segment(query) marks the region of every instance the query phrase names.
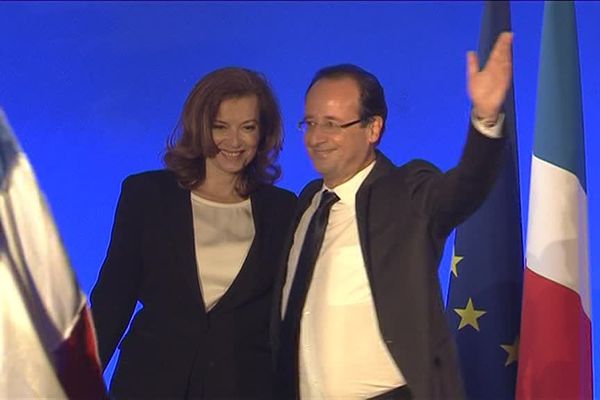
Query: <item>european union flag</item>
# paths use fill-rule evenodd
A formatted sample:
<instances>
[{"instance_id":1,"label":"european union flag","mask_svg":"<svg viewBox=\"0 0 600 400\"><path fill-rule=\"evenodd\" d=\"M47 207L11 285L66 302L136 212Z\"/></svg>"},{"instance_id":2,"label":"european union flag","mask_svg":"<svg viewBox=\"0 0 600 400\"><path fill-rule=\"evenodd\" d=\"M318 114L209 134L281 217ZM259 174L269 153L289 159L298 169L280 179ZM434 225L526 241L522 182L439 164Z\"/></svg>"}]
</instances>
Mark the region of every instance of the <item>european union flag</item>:
<instances>
[{"instance_id":1,"label":"european union flag","mask_svg":"<svg viewBox=\"0 0 600 400\"><path fill-rule=\"evenodd\" d=\"M517 146L515 128L514 95L512 86L504 103L504 134L507 138L505 164L494 188L481 208L456 230L450 286L446 313L457 343L466 392L469 399L513 399L515 395L522 288L523 258ZM478 54L481 65L485 63L499 33L511 30L510 7L508 1L485 1Z\"/></svg>"}]
</instances>

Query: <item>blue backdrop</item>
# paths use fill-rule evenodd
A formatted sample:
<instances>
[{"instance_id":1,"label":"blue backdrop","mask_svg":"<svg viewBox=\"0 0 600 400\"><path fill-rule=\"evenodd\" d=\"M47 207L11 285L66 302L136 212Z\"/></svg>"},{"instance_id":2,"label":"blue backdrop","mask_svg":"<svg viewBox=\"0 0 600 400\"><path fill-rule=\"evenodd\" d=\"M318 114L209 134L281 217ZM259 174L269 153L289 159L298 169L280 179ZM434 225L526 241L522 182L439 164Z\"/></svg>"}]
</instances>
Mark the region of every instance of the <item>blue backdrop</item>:
<instances>
[{"instance_id":1,"label":"blue backdrop","mask_svg":"<svg viewBox=\"0 0 600 400\"><path fill-rule=\"evenodd\" d=\"M388 129L380 148L398 164L417 157L431 160L444 170L455 164L464 141L469 109L465 88L465 51L477 48L482 7L479 2L297 2L159 2L95 3L77 2L25 3L0 3L0 102L34 167L46 193L82 287L89 293L105 253L121 180L130 173L161 167L160 156L167 135L173 130L188 92L199 77L218 67L236 64L265 72L281 100L287 140L280 160L284 171L280 185L297 192L314 174L295 125L303 113L303 93L313 73L322 66L343 62L357 63L376 74L384 85L390 110ZM600 271L593 269L600 245L600 224L596 198L600 197L599 151L600 59L600 2L577 2L587 157L593 311L600 305ZM531 153L543 2L519 2L513 4L515 90L524 233L527 221ZM439 273L443 288L447 288L449 263L447 256ZM600 344L600 327L593 327L594 346ZM600 387L600 374L595 374L595 387ZM600 365L600 356L594 356L595 366Z\"/></svg>"}]
</instances>

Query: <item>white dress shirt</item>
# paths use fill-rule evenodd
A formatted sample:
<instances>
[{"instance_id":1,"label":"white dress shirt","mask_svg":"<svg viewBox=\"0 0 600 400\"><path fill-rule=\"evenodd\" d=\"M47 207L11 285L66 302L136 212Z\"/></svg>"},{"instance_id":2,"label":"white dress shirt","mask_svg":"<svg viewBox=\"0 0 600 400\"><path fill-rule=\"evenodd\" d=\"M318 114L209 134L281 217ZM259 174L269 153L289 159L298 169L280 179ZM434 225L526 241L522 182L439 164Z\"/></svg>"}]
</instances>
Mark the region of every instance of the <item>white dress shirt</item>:
<instances>
[{"instance_id":1,"label":"white dress shirt","mask_svg":"<svg viewBox=\"0 0 600 400\"><path fill-rule=\"evenodd\" d=\"M381 336L378 321L359 240L355 201L358 190L374 166L375 161L346 182L333 189L329 189L325 186L314 195L310 205L304 213L296 229L288 261L286 281L283 289L281 316L284 317L299 256L309 223L317 208L324 190L331 190L341 199L332 206L321 250L317 259L301 318L299 348L299 378L301 399L363 399L376 396L406 384L406 380L392 358ZM476 129L487 137L500 138L504 115L501 114L495 126L486 126L472 115L471 120Z\"/></svg>"},{"instance_id":2,"label":"white dress shirt","mask_svg":"<svg viewBox=\"0 0 600 400\"><path fill-rule=\"evenodd\" d=\"M374 396L405 384L405 380L395 364L381 336L359 240L354 199L360 186L374 166L374 161L350 180L332 190L341 198L332 207L322 247L317 260L302 315L299 349L300 394L302 399L362 399ZM323 191L319 191L314 197L311 204L302 217L295 234L288 264L288 272L282 303L285 309L302 244L311 218L318 206Z\"/></svg>"}]
</instances>

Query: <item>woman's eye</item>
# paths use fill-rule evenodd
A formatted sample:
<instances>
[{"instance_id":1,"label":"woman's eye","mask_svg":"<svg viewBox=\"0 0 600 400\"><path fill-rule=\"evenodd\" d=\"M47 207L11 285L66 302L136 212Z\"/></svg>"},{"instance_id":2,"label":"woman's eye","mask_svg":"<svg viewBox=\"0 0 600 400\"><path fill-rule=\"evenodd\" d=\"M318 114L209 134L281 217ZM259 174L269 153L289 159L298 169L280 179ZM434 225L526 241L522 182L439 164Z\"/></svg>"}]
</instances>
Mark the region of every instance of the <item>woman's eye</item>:
<instances>
[{"instance_id":1,"label":"woman's eye","mask_svg":"<svg viewBox=\"0 0 600 400\"><path fill-rule=\"evenodd\" d=\"M243 126L242 129L247 132L253 132L257 130L257 125L245 125L247 126Z\"/></svg>"},{"instance_id":2,"label":"woman's eye","mask_svg":"<svg viewBox=\"0 0 600 400\"><path fill-rule=\"evenodd\" d=\"M218 124L214 124L216 125L213 125L212 129L215 130L222 130L226 129L226 126Z\"/></svg>"}]
</instances>

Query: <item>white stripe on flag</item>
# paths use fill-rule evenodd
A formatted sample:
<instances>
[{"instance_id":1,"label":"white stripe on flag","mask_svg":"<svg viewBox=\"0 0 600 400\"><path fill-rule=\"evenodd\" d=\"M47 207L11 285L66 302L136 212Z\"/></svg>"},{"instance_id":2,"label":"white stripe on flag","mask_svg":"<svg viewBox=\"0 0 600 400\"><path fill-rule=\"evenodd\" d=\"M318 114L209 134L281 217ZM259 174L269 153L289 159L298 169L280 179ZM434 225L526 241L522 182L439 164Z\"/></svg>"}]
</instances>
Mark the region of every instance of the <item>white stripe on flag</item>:
<instances>
[{"instance_id":1,"label":"white stripe on flag","mask_svg":"<svg viewBox=\"0 0 600 400\"><path fill-rule=\"evenodd\" d=\"M24 154L19 152L5 180L6 190L0 197L0 217L9 252L14 263L14 268L25 293L32 301L30 312L38 313L42 323L37 329L44 338L48 349L56 349L68 335L76 322L76 318L86 301L73 275L70 264L43 195L39 190L31 167Z\"/></svg>"},{"instance_id":2,"label":"white stripe on flag","mask_svg":"<svg viewBox=\"0 0 600 400\"><path fill-rule=\"evenodd\" d=\"M19 151L5 160L3 167L8 169L0 186L0 398L61 398L72 397L104 398L105 394L94 343L87 342L82 334L93 333L93 326L85 325L76 333L80 336L73 337L74 330L87 306L85 297L78 285L44 197L39 189L32 169L25 155ZM78 346L71 352L69 345Z\"/></svg>"},{"instance_id":3,"label":"white stripe on flag","mask_svg":"<svg viewBox=\"0 0 600 400\"><path fill-rule=\"evenodd\" d=\"M55 373L40 373L40 371L53 371L53 366L39 339L25 303L21 295L6 253L0 251L0 330L2 334L0 338L0 351L2 355L0 359L0 398L65 398L66 396Z\"/></svg>"},{"instance_id":4,"label":"white stripe on flag","mask_svg":"<svg viewBox=\"0 0 600 400\"><path fill-rule=\"evenodd\" d=\"M572 173L534 156L532 160L529 216L526 258L528 267L533 271L578 293L585 312L590 319L590 308L588 242L587 197L576 176Z\"/></svg>"}]
</instances>

